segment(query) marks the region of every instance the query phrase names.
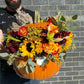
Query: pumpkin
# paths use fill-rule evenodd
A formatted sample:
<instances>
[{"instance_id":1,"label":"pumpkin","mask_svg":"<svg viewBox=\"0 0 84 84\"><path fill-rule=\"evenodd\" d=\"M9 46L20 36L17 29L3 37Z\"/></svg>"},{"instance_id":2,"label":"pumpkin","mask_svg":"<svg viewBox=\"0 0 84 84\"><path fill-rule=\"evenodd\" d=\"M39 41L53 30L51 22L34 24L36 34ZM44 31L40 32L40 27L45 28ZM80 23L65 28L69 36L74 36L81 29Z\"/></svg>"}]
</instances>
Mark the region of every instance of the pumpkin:
<instances>
[{"instance_id":1,"label":"pumpkin","mask_svg":"<svg viewBox=\"0 0 84 84\"><path fill-rule=\"evenodd\" d=\"M27 60L21 58L17 58L14 62L13 64L14 66L14 70L16 71L17 75L18 75L23 78L37 80L44 80L48 79L52 77L58 72L61 67L61 63L62 64L60 60L57 61L60 61L60 64L58 65L51 61L50 61L46 64L43 66L38 65L38 66L35 67L35 71L34 72L30 72L29 75L26 71L26 67L18 69L18 67L17 67L20 63L25 62L27 62ZM58 57L58 55L55 56Z\"/></svg>"},{"instance_id":2,"label":"pumpkin","mask_svg":"<svg viewBox=\"0 0 84 84\"><path fill-rule=\"evenodd\" d=\"M40 22L42 23L30 24L26 24L25 27L37 27L41 29L47 29L48 27L49 25L51 29L50 32L56 31L54 32L58 33L58 26L55 25L51 23L47 22Z\"/></svg>"},{"instance_id":3,"label":"pumpkin","mask_svg":"<svg viewBox=\"0 0 84 84\"><path fill-rule=\"evenodd\" d=\"M50 61L46 64L43 66L38 65L34 67L35 71L33 72L27 73L26 71L26 67L20 68L19 70L18 65L24 62L28 63L27 62L27 59L23 58L16 58L16 59L13 64L15 72L21 77L28 79L39 80L44 80L48 79L52 77L58 72L60 68L62 63L61 62L58 58L58 62L60 62L60 64L58 65L55 63L51 61ZM52 33L54 29L58 30L58 27L54 25L51 23L45 22L41 22L43 23L29 24L23 25L26 27L38 27L42 29L45 29L49 27L47 26L50 26L52 31ZM54 56L59 57L59 55L57 54Z\"/></svg>"}]
</instances>

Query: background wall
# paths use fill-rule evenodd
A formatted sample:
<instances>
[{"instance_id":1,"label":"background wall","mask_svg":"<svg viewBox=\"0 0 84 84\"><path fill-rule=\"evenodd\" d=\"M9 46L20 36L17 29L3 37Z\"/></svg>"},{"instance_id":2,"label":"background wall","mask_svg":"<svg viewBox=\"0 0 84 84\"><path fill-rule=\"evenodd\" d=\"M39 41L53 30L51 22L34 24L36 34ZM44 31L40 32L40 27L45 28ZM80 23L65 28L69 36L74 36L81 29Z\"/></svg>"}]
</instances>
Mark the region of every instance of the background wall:
<instances>
[{"instance_id":1,"label":"background wall","mask_svg":"<svg viewBox=\"0 0 84 84\"><path fill-rule=\"evenodd\" d=\"M79 25L79 26L76 31L73 31L73 33L74 33L78 36L74 39L79 39L79 43L76 44L77 48L78 49L74 52L68 51L66 59L64 63L63 63L58 75L56 75L50 79L46 80L40 81L41 84L84 84L84 0L22 0L22 3L25 8L33 10L37 10L40 11L41 17L43 18L47 16L50 16L55 15L56 11L56 9L60 9L64 15L71 16L75 15L73 14L78 14L79 16L77 22ZM4 0L0 0L0 7L5 7L5 5Z\"/></svg>"}]
</instances>

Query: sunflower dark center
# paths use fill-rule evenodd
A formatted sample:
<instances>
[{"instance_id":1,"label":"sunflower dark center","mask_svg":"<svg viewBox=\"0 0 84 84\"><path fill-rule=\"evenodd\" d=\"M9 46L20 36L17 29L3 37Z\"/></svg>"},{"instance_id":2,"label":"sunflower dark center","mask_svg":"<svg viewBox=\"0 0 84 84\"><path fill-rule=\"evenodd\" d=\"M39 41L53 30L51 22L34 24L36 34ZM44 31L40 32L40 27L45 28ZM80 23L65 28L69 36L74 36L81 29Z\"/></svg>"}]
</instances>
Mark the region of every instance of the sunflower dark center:
<instances>
[{"instance_id":1,"label":"sunflower dark center","mask_svg":"<svg viewBox=\"0 0 84 84\"><path fill-rule=\"evenodd\" d=\"M31 47L31 43L27 43L27 45L26 46L28 51L31 52L32 48Z\"/></svg>"}]
</instances>

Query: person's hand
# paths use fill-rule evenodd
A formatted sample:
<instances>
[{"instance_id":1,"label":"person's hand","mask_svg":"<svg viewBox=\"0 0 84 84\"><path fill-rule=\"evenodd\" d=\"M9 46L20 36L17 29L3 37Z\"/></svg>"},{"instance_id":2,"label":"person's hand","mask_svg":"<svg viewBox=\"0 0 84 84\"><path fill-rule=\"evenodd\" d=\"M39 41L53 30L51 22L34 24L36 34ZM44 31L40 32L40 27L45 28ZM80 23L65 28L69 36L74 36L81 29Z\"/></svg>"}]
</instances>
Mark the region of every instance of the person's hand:
<instances>
[{"instance_id":1,"label":"person's hand","mask_svg":"<svg viewBox=\"0 0 84 84\"><path fill-rule=\"evenodd\" d=\"M2 45L3 41L3 33L1 29L0 30L0 50L2 49L3 43Z\"/></svg>"}]
</instances>

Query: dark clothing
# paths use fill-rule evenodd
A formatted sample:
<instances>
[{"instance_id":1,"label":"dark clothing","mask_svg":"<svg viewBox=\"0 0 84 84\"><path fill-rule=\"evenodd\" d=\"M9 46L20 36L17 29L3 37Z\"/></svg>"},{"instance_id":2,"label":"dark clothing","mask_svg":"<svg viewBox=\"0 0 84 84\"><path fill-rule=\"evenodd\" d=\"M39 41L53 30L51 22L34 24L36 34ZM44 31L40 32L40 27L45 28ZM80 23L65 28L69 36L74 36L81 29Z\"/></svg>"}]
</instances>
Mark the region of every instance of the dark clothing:
<instances>
[{"instance_id":1,"label":"dark clothing","mask_svg":"<svg viewBox=\"0 0 84 84\"><path fill-rule=\"evenodd\" d=\"M40 81L35 80L25 79L21 78L14 73L2 73L4 72L0 73L0 84L40 84Z\"/></svg>"},{"instance_id":2,"label":"dark clothing","mask_svg":"<svg viewBox=\"0 0 84 84\"><path fill-rule=\"evenodd\" d=\"M18 22L15 16L13 15L17 12L11 12L13 13L9 12L6 8L1 8L0 11L0 29L4 30L2 31L6 33L7 33L7 27L8 29L11 25L12 27L12 22L14 22L18 23ZM29 14L32 18L34 22L34 17L35 13L32 11L22 8L21 10L25 11L26 13L30 13Z\"/></svg>"},{"instance_id":3,"label":"dark clothing","mask_svg":"<svg viewBox=\"0 0 84 84\"><path fill-rule=\"evenodd\" d=\"M0 81L1 83L0 84L23 84L25 84L20 82L23 81L21 82L30 81L28 79L24 79L19 77L19 75L18 77L13 69L13 67L8 65L6 60L4 60L0 58ZM18 23L18 22L15 16L13 15L17 13L15 12L10 12L5 8L0 8L0 30L1 28L3 32L6 33L7 33L7 28L10 28L12 26L12 22L14 22ZM26 13L30 13L29 14L32 18L34 22L34 18L35 12L31 11L27 9L22 8L21 10L25 11ZM13 83L9 82L11 83L7 83L5 82L9 80L13 81L11 82ZM5 79L7 79L8 76L8 80ZM31 83L26 83L29 84ZM4 78L5 80L3 80ZM39 84L38 82L37 84ZM14 80L14 83L13 82Z\"/></svg>"}]
</instances>

